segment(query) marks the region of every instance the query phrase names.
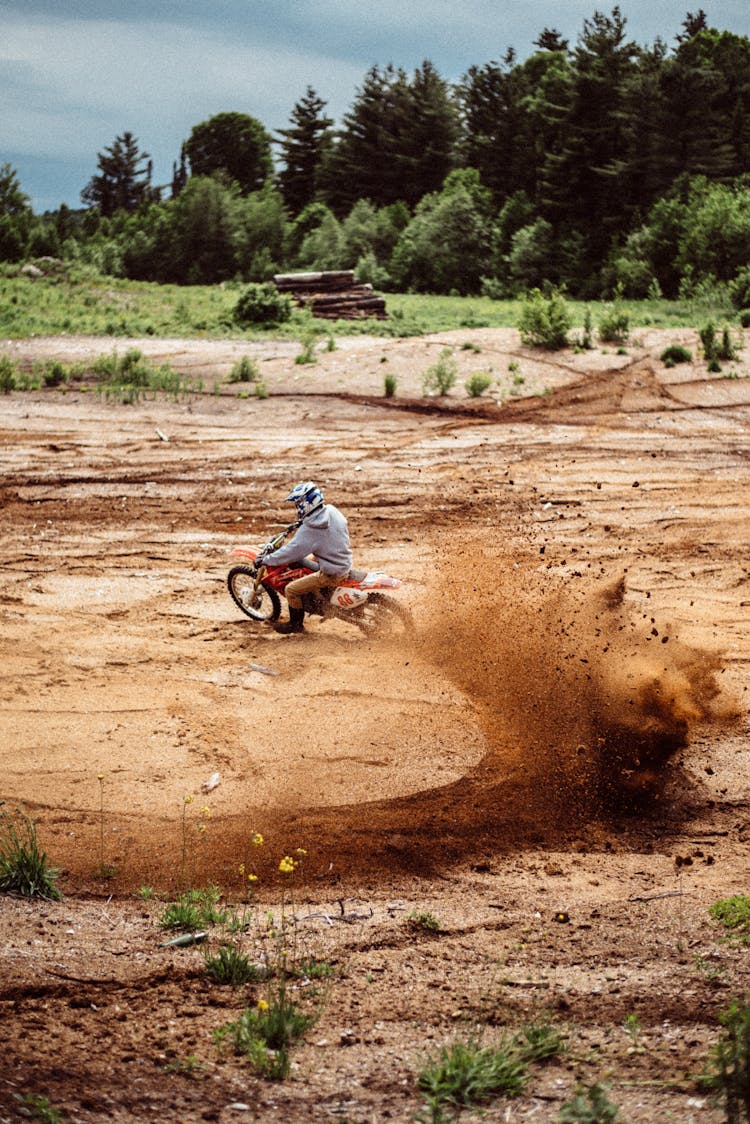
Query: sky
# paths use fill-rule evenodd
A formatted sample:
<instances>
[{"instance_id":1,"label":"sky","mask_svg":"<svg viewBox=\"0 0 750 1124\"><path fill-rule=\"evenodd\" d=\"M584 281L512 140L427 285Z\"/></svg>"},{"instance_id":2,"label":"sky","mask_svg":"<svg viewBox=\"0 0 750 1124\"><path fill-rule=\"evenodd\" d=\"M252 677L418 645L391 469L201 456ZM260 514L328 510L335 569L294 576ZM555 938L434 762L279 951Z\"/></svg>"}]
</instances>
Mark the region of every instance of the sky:
<instances>
[{"instance_id":1,"label":"sky","mask_svg":"<svg viewBox=\"0 0 750 1124\"><path fill-rule=\"evenodd\" d=\"M595 10L610 15L614 4L589 0L316 0L0 0L0 166L10 162L36 213L60 206L80 207L80 192L97 169L97 154L128 130L153 160L155 185L170 183L173 164L193 126L222 111L252 114L272 133L287 126L293 108L310 86L327 102L327 113L338 122L350 107L369 67L391 64L411 72L429 58L447 82L459 81L470 67L501 59L511 46L522 60L534 51L533 42L545 27L557 29L573 46ZM619 0L631 40L648 47L659 37L672 48L687 13L704 9L710 26L750 37L750 0Z\"/></svg>"}]
</instances>

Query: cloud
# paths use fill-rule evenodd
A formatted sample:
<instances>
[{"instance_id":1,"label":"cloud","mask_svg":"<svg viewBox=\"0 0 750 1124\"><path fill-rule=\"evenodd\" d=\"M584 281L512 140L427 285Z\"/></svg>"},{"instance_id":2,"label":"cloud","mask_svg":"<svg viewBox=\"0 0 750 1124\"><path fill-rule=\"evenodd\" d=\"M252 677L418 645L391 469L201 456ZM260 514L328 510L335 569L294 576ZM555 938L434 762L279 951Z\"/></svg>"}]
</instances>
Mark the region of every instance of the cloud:
<instances>
[{"instance_id":1,"label":"cloud","mask_svg":"<svg viewBox=\"0 0 750 1124\"><path fill-rule=\"evenodd\" d=\"M78 19L47 18L43 28L19 17L6 24L0 64L1 148L30 156L51 155L89 159L90 172L94 172L97 152L128 128L166 170L179 155L179 147L194 125L216 112L235 110L256 116L271 131L286 126L294 104L304 93L307 84L312 84L337 115L345 110L362 75L360 67L302 47L264 48L226 34L218 27L197 35L194 29L170 23L137 24L111 20L87 21L84 28Z\"/></svg>"}]
</instances>

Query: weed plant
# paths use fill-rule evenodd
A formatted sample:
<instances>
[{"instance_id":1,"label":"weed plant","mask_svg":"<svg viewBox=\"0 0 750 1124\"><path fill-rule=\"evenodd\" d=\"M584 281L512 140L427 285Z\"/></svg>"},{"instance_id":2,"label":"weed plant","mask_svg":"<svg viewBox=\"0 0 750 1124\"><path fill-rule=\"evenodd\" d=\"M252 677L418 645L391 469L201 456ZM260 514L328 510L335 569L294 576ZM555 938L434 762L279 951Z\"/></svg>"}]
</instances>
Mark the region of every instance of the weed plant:
<instances>
[{"instance_id":1,"label":"weed plant","mask_svg":"<svg viewBox=\"0 0 750 1124\"><path fill-rule=\"evenodd\" d=\"M32 1093L22 1094L14 1093L13 1096L19 1106L19 1111L25 1119L36 1121L40 1124L61 1124L64 1119L62 1112L51 1104L48 1097Z\"/></svg>"},{"instance_id":2,"label":"weed plant","mask_svg":"<svg viewBox=\"0 0 750 1124\"><path fill-rule=\"evenodd\" d=\"M300 365L311 364L315 364L317 360L315 349L317 341L317 335L313 332L308 332L301 338L300 343L302 350L295 358L295 364Z\"/></svg>"},{"instance_id":3,"label":"weed plant","mask_svg":"<svg viewBox=\"0 0 750 1124\"><path fill-rule=\"evenodd\" d=\"M679 364L692 362L693 358L692 352L687 348L681 345L673 344L664 349L660 356L660 360L665 366L672 367Z\"/></svg>"},{"instance_id":4,"label":"weed plant","mask_svg":"<svg viewBox=\"0 0 750 1124\"><path fill-rule=\"evenodd\" d=\"M217 886L210 886L204 889L189 889L178 895L177 900L166 905L159 922L160 926L165 929L181 929L187 931L194 931L206 928L210 925L221 924L227 920L228 914L226 910L218 908L222 893Z\"/></svg>"},{"instance_id":5,"label":"weed plant","mask_svg":"<svg viewBox=\"0 0 750 1124\"><path fill-rule=\"evenodd\" d=\"M214 1031L214 1039L221 1048L228 1039L236 1053L245 1055L259 1074L271 1080L282 1080L287 1077L291 1066L290 1049L315 1023L317 1016L312 1013L303 1013L288 993L286 979L282 978L275 987L270 1001L261 999L255 1008L249 1008L242 1012L237 1019Z\"/></svg>"},{"instance_id":6,"label":"weed plant","mask_svg":"<svg viewBox=\"0 0 750 1124\"><path fill-rule=\"evenodd\" d=\"M221 985L236 986L266 978L266 970L251 962L247 954L235 945L231 944L226 944L219 947L216 953L205 953L205 962L206 974L211 981Z\"/></svg>"},{"instance_id":7,"label":"weed plant","mask_svg":"<svg viewBox=\"0 0 750 1124\"><path fill-rule=\"evenodd\" d=\"M397 388L397 378L392 374L387 374L384 378L384 391L385 397L390 398L395 396Z\"/></svg>"},{"instance_id":8,"label":"weed plant","mask_svg":"<svg viewBox=\"0 0 750 1124\"><path fill-rule=\"evenodd\" d=\"M422 377L422 388L425 395L436 393L440 396L446 395L455 384L458 370L451 348L443 348L435 364L427 368Z\"/></svg>"},{"instance_id":9,"label":"weed plant","mask_svg":"<svg viewBox=\"0 0 750 1124\"><path fill-rule=\"evenodd\" d=\"M728 1124L748 1124L750 1120L750 1003L747 997L744 1003L735 1000L719 1018L725 1030L723 1035L711 1051L705 1073L698 1079L701 1087L714 1091L722 1104Z\"/></svg>"},{"instance_id":10,"label":"weed plant","mask_svg":"<svg viewBox=\"0 0 750 1124\"><path fill-rule=\"evenodd\" d=\"M556 1029L546 1024L530 1026L511 1036L504 1035L496 1046L482 1046L477 1036L442 1047L435 1056L429 1057L417 1077L417 1086L425 1096L429 1118L434 1124L445 1119L446 1109L454 1113L480 1105L499 1095L516 1096L523 1092L529 1076L529 1064L546 1060L560 1053L564 1044L563 1038Z\"/></svg>"},{"instance_id":11,"label":"weed plant","mask_svg":"<svg viewBox=\"0 0 750 1124\"><path fill-rule=\"evenodd\" d=\"M244 356L234 364L230 372L229 379L229 383L255 383L259 381L260 377L260 371L257 362L248 356Z\"/></svg>"},{"instance_id":12,"label":"weed plant","mask_svg":"<svg viewBox=\"0 0 750 1124\"><path fill-rule=\"evenodd\" d=\"M493 381L491 376L482 371L473 373L464 385L467 393L469 397L474 398L480 397L483 394L491 387Z\"/></svg>"},{"instance_id":13,"label":"weed plant","mask_svg":"<svg viewBox=\"0 0 750 1124\"><path fill-rule=\"evenodd\" d=\"M614 1104L609 1100L606 1087L597 1083L587 1088L579 1086L572 1100L562 1106L558 1119L561 1124L612 1124L621 1119L619 1107Z\"/></svg>"},{"instance_id":14,"label":"weed plant","mask_svg":"<svg viewBox=\"0 0 750 1124\"><path fill-rule=\"evenodd\" d=\"M613 303L605 308L600 319L598 329L598 335L601 342L623 344L628 340L630 333L630 315L622 303L620 293L618 293Z\"/></svg>"},{"instance_id":15,"label":"weed plant","mask_svg":"<svg viewBox=\"0 0 750 1124\"><path fill-rule=\"evenodd\" d=\"M0 354L0 393L7 394L17 388L18 370L17 365L7 356Z\"/></svg>"},{"instance_id":16,"label":"weed plant","mask_svg":"<svg viewBox=\"0 0 750 1124\"><path fill-rule=\"evenodd\" d=\"M717 901L709 909L709 913L713 919L721 924L728 931L727 938L735 940L744 945L750 945L750 897L743 895L735 895L735 896Z\"/></svg>"},{"instance_id":17,"label":"weed plant","mask_svg":"<svg viewBox=\"0 0 750 1124\"><path fill-rule=\"evenodd\" d=\"M523 343L529 346L553 350L559 350L568 346L568 332L572 324L571 312L563 293L558 290L552 290L547 296L538 289L533 289L523 303L517 326Z\"/></svg>"},{"instance_id":18,"label":"weed plant","mask_svg":"<svg viewBox=\"0 0 750 1124\"><path fill-rule=\"evenodd\" d=\"M439 919L432 913L428 911L420 912L413 911L408 915L407 920L410 926L415 929L421 929L434 932L440 931L441 925Z\"/></svg>"},{"instance_id":19,"label":"weed plant","mask_svg":"<svg viewBox=\"0 0 750 1124\"><path fill-rule=\"evenodd\" d=\"M4 806L0 803L0 893L15 894L31 898L36 897L59 901L62 896L55 884L59 871L49 866L46 854L39 847L35 821L18 809L12 814L2 810Z\"/></svg>"}]
</instances>

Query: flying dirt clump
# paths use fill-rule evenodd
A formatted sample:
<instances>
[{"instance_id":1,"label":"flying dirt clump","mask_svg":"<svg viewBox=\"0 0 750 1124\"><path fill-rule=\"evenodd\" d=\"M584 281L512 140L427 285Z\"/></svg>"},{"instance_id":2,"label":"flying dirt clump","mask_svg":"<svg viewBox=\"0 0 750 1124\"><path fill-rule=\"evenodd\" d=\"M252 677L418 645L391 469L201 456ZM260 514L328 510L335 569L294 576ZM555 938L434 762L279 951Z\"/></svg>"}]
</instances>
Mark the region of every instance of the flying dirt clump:
<instances>
[{"instance_id":1,"label":"flying dirt clump","mask_svg":"<svg viewBox=\"0 0 750 1124\"><path fill-rule=\"evenodd\" d=\"M591 814L639 803L645 796L658 797L668 774L666 767L698 723L734 717L732 706L718 687L719 657L682 645L670 629L637 622L634 606L628 606L623 578L600 583L582 578L566 582L529 560L513 561L474 553L471 587L455 568L439 573L440 592L430 600L441 609L425 630L423 642L431 658L478 704L493 755L505 769L510 765L529 800L561 817L570 809Z\"/></svg>"}]
</instances>

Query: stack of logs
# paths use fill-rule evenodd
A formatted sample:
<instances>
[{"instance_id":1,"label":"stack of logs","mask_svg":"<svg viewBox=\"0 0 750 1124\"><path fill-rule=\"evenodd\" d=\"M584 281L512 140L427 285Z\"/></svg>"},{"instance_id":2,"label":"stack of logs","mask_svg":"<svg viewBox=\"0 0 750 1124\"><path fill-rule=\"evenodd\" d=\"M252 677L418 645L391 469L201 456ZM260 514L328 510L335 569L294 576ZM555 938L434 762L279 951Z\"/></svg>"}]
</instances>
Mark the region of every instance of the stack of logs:
<instances>
[{"instance_id":1,"label":"stack of logs","mask_svg":"<svg viewBox=\"0 0 750 1124\"><path fill-rule=\"evenodd\" d=\"M372 285L355 283L354 271L325 271L291 274L282 274L274 276L274 283L279 291L289 293L300 307L308 307L314 317L326 319L360 319L369 318L386 319L387 315L384 298L373 293Z\"/></svg>"}]
</instances>

